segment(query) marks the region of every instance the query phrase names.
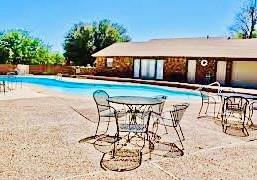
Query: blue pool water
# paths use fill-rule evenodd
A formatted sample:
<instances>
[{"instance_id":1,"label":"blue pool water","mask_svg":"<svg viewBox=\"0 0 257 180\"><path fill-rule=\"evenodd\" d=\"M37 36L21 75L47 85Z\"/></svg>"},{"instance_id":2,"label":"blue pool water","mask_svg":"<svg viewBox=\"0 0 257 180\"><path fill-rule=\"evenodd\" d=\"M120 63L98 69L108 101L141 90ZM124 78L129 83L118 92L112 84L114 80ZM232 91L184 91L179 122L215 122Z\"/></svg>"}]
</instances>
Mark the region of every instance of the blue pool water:
<instances>
[{"instance_id":1,"label":"blue pool water","mask_svg":"<svg viewBox=\"0 0 257 180\"><path fill-rule=\"evenodd\" d=\"M147 85L132 84L126 83L121 83L89 80L85 80L81 82L77 82L66 80L56 80L55 78L51 77L24 76L18 76L16 80L22 80L23 83L27 83L37 85L42 87L51 89L59 92L80 95L92 95L95 90L104 90L112 96L121 95L144 96L148 96L165 95L169 97L176 98L188 99L195 98L199 98L199 94L193 91L191 91L180 89L165 88L157 86ZM7 78L7 76L0 76L0 80L12 81L13 78Z\"/></svg>"}]
</instances>

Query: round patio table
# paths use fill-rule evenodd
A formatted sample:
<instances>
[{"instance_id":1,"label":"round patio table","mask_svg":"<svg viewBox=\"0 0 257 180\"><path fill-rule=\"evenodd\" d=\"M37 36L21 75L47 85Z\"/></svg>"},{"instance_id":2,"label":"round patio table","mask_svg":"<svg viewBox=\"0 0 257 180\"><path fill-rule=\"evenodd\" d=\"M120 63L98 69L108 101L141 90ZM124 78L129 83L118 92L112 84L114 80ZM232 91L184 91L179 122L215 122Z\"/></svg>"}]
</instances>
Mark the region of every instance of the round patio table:
<instances>
[{"instance_id":1,"label":"round patio table","mask_svg":"<svg viewBox=\"0 0 257 180\"><path fill-rule=\"evenodd\" d=\"M116 96L106 99L111 103L113 103L127 106L129 110L126 112L132 115L130 116L129 121L129 126L137 125L137 117L141 117L142 118L144 114L145 113L149 112L151 107L155 105L159 105L159 104L163 103L160 99L151 97L132 96ZM148 122L145 124L149 125L149 122L150 118L147 120ZM130 139L128 136L128 141L129 143ZM150 117L150 114L149 116ZM118 121L117 122L118 124ZM148 127L147 128L148 130Z\"/></svg>"},{"instance_id":2,"label":"round patio table","mask_svg":"<svg viewBox=\"0 0 257 180\"><path fill-rule=\"evenodd\" d=\"M119 104L130 106L137 105L135 106L153 105L161 104L163 102L159 99L150 97L132 96L113 96L115 97L111 97L107 99L109 102Z\"/></svg>"}]
</instances>

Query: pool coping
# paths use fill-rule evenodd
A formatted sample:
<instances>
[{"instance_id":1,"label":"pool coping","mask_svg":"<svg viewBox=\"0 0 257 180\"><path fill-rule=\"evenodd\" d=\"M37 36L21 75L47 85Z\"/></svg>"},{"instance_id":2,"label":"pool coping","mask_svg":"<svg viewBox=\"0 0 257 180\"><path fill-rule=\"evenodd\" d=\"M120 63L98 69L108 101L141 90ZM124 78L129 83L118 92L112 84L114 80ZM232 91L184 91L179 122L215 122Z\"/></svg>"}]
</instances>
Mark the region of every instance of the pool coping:
<instances>
[{"instance_id":1,"label":"pool coping","mask_svg":"<svg viewBox=\"0 0 257 180\"><path fill-rule=\"evenodd\" d=\"M111 77L101 76L83 75L79 75L75 76L70 76L73 78L91 79L96 80L101 80L117 82L126 82L140 84L144 84L153 85L170 87L175 88L181 88L191 90L196 90L204 86L200 84L197 84L184 83L176 82L163 81L153 80L149 80L135 79L129 78ZM253 89L249 89L241 88L230 87L224 86L225 87L221 87L222 91L227 93L232 92L236 93L253 95L257 96L257 90ZM205 91L213 92L217 92L218 89L219 88L214 86L212 87L205 88Z\"/></svg>"}]
</instances>

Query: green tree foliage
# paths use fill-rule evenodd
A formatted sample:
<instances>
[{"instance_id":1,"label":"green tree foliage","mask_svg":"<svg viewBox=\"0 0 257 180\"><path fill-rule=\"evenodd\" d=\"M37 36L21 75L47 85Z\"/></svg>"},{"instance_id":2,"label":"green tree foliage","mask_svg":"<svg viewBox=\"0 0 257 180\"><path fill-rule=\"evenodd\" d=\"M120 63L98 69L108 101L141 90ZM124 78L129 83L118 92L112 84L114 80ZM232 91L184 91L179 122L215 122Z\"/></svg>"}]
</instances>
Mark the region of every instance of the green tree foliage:
<instances>
[{"instance_id":1,"label":"green tree foliage","mask_svg":"<svg viewBox=\"0 0 257 180\"><path fill-rule=\"evenodd\" d=\"M65 37L64 47L65 52L64 55L68 61L73 61L75 65L82 65L93 64L95 59L91 55L96 52L116 42L125 42L130 41L130 37L127 34L127 30L122 26L116 23L111 23L111 21L106 19L98 22L94 22L90 24L81 23L75 24Z\"/></svg>"},{"instance_id":2,"label":"green tree foliage","mask_svg":"<svg viewBox=\"0 0 257 180\"><path fill-rule=\"evenodd\" d=\"M61 54L53 52L52 53L50 49L51 48L46 45L40 40L36 38L31 37L27 31L17 30L11 30L13 31L8 31L0 34L0 63L21 64L63 64L64 62L64 58Z\"/></svg>"}]
</instances>

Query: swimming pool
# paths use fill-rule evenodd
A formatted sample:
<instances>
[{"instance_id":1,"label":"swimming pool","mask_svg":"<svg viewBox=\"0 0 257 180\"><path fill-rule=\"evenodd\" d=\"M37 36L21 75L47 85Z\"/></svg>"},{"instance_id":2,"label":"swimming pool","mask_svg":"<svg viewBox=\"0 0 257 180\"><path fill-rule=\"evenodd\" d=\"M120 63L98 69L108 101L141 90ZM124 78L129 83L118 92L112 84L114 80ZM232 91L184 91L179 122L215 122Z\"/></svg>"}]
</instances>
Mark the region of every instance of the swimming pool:
<instances>
[{"instance_id":1,"label":"swimming pool","mask_svg":"<svg viewBox=\"0 0 257 180\"><path fill-rule=\"evenodd\" d=\"M184 99L199 98L199 94L196 92L183 89L171 88L166 88L157 86L127 83L122 83L106 81L92 80L84 80L68 78L63 78L62 80L58 80L51 76L17 76L17 81L21 80L24 83L32 84L47 88L54 90L58 92L71 94L78 95L92 95L95 90L104 90L112 96L121 95L143 96L147 96L149 97L159 95L165 95L169 97L176 98ZM16 78L9 78L6 76L0 76L0 80L13 81L11 80Z\"/></svg>"}]
</instances>

